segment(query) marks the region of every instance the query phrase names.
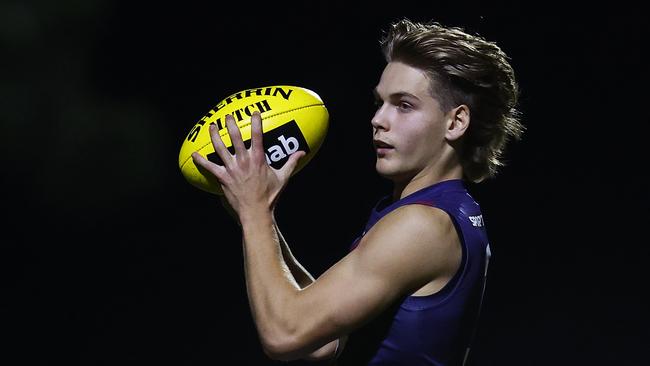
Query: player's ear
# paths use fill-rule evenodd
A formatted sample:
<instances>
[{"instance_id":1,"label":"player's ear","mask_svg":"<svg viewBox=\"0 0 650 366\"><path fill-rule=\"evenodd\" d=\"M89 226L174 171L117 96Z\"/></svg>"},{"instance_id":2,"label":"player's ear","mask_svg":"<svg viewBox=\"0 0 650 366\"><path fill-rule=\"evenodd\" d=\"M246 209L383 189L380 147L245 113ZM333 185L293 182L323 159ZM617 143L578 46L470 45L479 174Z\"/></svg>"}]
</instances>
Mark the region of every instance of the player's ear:
<instances>
[{"instance_id":1,"label":"player's ear","mask_svg":"<svg viewBox=\"0 0 650 366\"><path fill-rule=\"evenodd\" d=\"M448 119L447 131L445 136L449 141L453 141L458 139L464 134L468 127L470 122L470 111L468 105L462 104L452 109L447 113Z\"/></svg>"}]
</instances>

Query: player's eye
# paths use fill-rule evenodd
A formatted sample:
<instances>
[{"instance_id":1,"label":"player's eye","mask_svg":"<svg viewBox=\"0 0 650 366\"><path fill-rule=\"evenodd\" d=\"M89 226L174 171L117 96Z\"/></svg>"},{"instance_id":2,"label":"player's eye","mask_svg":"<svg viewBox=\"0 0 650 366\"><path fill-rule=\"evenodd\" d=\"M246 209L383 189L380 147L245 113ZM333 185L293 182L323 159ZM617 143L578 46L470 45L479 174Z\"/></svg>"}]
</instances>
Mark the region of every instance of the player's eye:
<instances>
[{"instance_id":1,"label":"player's eye","mask_svg":"<svg viewBox=\"0 0 650 366\"><path fill-rule=\"evenodd\" d=\"M413 109L413 105L409 103L404 101L400 101L397 105L397 108L401 111L405 112L409 111Z\"/></svg>"}]
</instances>

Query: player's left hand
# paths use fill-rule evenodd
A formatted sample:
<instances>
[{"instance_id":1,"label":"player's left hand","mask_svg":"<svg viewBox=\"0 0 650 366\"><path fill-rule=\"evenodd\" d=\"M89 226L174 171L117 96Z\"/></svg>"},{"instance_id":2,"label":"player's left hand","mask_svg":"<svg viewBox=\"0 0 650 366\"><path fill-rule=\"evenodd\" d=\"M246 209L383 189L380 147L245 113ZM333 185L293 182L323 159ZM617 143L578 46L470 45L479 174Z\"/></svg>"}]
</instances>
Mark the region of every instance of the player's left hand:
<instances>
[{"instance_id":1,"label":"player's left hand","mask_svg":"<svg viewBox=\"0 0 650 366\"><path fill-rule=\"evenodd\" d=\"M222 189L226 198L239 217L262 210L273 210L280 194L285 187L299 160L305 154L302 150L292 154L281 169L273 169L267 162L263 146L262 131L262 122L259 112L254 112L251 118L251 144L249 150L245 147L240 131L232 115L226 115L226 126L235 151L234 155L227 150L215 126L210 124L211 141L215 150L223 162L223 167L208 160L195 151L192 155L194 163L202 167L216 177L222 185Z\"/></svg>"}]
</instances>

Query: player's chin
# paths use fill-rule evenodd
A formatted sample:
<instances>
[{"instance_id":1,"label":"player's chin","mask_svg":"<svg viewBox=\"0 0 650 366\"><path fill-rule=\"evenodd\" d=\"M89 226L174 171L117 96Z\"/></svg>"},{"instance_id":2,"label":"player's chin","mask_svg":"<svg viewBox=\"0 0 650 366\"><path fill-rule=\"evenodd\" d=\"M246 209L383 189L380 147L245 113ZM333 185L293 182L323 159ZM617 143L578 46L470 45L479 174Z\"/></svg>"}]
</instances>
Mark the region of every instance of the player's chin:
<instances>
[{"instance_id":1,"label":"player's chin","mask_svg":"<svg viewBox=\"0 0 650 366\"><path fill-rule=\"evenodd\" d=\"M394 182L395 183L408 181L414 177L413 171L406 166L404 161L399 161L396 159L383 159L378 157L375 168L378 174L383 177Z\"/></svg>"},{"instance_id":2,"label":"player's chin","mask_svg":"<svg viewBox=\"0 0 650 366\"><path fill-rule=\"evenodd\" d=\"M375 166L377 173L383 177L388 178L395 176L398 172L396 165L395 167L395 162L389 161L388 159L381 157L377 157L376 165Z\"/></svg>"}]
</instances>

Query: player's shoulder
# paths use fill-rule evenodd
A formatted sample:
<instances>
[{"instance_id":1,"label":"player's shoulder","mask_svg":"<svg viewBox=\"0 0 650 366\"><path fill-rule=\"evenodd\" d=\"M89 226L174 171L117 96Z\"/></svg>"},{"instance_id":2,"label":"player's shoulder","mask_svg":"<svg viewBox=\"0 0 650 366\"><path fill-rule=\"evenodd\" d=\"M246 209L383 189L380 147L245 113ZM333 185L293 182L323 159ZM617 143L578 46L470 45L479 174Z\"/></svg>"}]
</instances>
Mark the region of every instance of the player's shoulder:
<instances>
[{"instance_id":1,"label":"player's shoulder","mask_svg":"<svg viewBox=\"0 0 650 366\"><path fill-rule=\"evenodd\" d=\"M447 213L438 208L420 204L408 204L395 209L381 218L366 234L358 246L357 253L366 263L381 263L381 267L386 269L387 273L400 274L406 266L416 273L421 270L422 278L430 278L441 271L445 270L453 264L450 260L459 256L460 250L459 237L451 220Z\"/></svg>"},{"instance_id":2,"label":"player's shoulder","mask_svg":"<svg viewBox=\"0 0 650 366\"><path fill-rule=\"evenodd\" d=\"M421 204L407 204L399 207L387 214L384 218L384 225L396 225L402 227L406 226L427 227L432 229L436 229L442 227L446 227L453 224L448 214L443 210L437 207Z\"/></svg>"},{"instance_id":3,"label":"player's shoulder","mask_svg":"<svg viewBox=\"0 0 650 366\"><path fill-rule=\"evenodd\" d=\"M432 243L437 243L448 242L445 240L438 240L443 239L453 238L456 234L454 225L449 215L443 210L436 207L420 204L407 204L399 207L387 214L375 224L374 230L376 235L384 237L406 239L410 241L418 242L423 240Z\"/></svg>"}]
</instances>

